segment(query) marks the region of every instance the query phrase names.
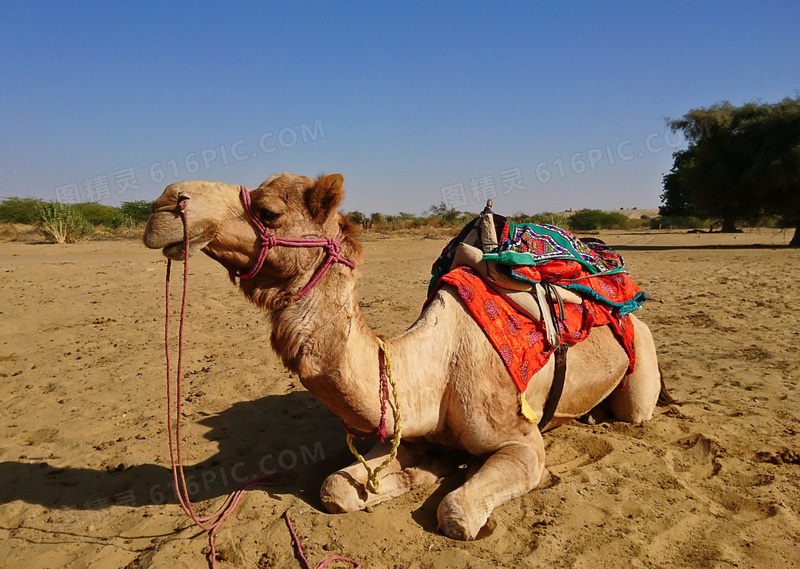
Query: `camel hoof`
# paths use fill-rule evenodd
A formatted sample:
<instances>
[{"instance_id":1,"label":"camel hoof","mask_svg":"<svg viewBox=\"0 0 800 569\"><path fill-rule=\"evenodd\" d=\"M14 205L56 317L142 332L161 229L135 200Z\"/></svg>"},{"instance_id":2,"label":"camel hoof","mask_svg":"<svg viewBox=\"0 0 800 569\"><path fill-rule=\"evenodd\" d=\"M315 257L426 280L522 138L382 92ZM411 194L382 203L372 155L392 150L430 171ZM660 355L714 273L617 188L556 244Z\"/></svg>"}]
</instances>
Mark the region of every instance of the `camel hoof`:
<instances>
[{"instance_id":1,"label":"camel hoof","mask_svg":"<svg viewBox=\"0 0 800 569\"><path fill-rule=\"evenodd\" d=\"M486 519L482 520L470 519L476 517L471 515L468 511L459 504L458 496L454 496L455 492L447 495L440 504L437 513L439 531L452 539L463 541L474 540L485 523Z\"/></svg>"},{"instance_id":2,"label":"camel hoof","mask_svg":"<svg viewBox=\"0 0 800 569\"><path fill-rule=\"evenodd\" d=\"M321 501L328 512L334 514L358 511L364 509L368 496L365 489L348 475L337 472L331 475L324 480L320 492Z\"/></svg>"}]
</instances>

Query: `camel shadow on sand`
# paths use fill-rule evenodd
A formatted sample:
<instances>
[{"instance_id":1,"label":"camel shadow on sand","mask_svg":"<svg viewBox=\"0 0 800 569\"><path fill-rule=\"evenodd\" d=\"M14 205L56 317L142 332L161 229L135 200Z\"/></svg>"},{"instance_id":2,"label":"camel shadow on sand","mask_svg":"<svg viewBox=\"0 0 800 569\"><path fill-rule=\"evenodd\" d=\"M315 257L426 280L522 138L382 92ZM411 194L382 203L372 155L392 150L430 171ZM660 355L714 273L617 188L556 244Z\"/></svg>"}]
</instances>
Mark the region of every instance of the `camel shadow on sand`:
<instances>
[{"instance_id":1,"label":"camel shadow on sand","mask_svg":"<svg viewBox=\"0 0 800 569\"><path fill-rule=\"evenodd\" d=\"M272 395L253 401L236 403L221 413L184 420L184 427L193 420L210 429L204 436L205 440L191 441L211 449L216 443L218 452L197 464L185 459L187 485L195 502L228 495L250 479L279 471L288 473L280 478L282 484L262 488L274 495L293 495L318 509L322 508L318 490L325 477L352 462L339 419L306 392L297 391L284 395ZM0 463L0 505L19 500L53 509L101 510L113 506L134 507L178 502L172 490L172 472L170 466L148 463L131 465L109 470L57 466L43 461L9 461ZM184 455L194 447L184 442ZM160 435L166 448L167 434Z\"/></svg>"}]
</instances>

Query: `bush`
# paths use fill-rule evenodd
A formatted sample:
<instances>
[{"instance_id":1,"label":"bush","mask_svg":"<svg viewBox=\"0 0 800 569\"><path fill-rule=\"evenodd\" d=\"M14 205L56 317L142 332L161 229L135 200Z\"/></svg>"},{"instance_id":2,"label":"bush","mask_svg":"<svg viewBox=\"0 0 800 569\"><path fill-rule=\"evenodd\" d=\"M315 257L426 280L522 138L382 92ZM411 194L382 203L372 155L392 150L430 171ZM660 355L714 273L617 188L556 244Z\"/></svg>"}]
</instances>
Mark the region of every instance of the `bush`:
<instances>
[{"instance_id":1,"label":"bush","mask_svg":"<svg viewBox=\"0 0 800 569\"><path fill-rule=\"evenodd\" d=\"M118 210L123 214L126 215L136 223L146 222L151 213L151 202L142 200L129 202L123 202Z\"/></svg>"},{"instance_id":2,"label":"bush","mask_svg":"<svg viewBox=\"0 0 800 569\"><path fill-rule=\"evenodd\" d=\"M583 231L588 231L602 229L624 229L628 227L629 221L628 217L623 214L615 213L606 213L599 210L583 209L568 218L569 227L574 230Z\"/></svg>"},{"instance_id":3,"label":"bush","mask_svg":"<svg viewBox=\"0 0 800 569\"><path fill-rule=\"evenodd\" d=\"M134 228L137 224L136 220L129 215L125 213L120 210L116 210L118 211L107 226L113 229L128 228Z\"/></svg>"},{"instance_id":4,"label":"bush","mask_svg":"<svg viewBox=\"0 0 800 569\"><path fill-rule=\"evenodd\" d=\"M85 202L76 204L69 206L75 211L81 215L88 222L93 225L101 225L111 226L119 212L117 208L100 204L95 202Z\"/></svg>"},{"instance_id":5,"label":"bush","mask_svg":"<svg viewBox=\"0 0 800 569\"><path fill-rule=\"evenodd\" d=\"M19 233L14 225L10 224L0 223L0 242L11 241L18 241Z\"/></svg>"},{"instance_id":6,"label":"bush","mask_svg":"<svg viewBox=\"0 0 800 569\"><path fill-rule=\"evenodd\" d=\"M651 229L665 229L669 228L688 229L706 228L711 224L708 220L690 216L658 216L649 220L649 225Z\"/></svg>"},{"instance_id":7,"label":"bush","mask_svg":"<svg viewBox=\"0 0 800 569\"><path fill-rule=\"evenodd\" d=\"M3 199L0 203L0 222L25 224L32 225L36 224L38 220L38 207L42 200L33 198L8 197Z\"/></svg>"},{"instance_id":8,"label":"bush","mask_svg":"<svg viewBox=\"0 0 800 569\"><path fill-rule=\"evenodd\" d=\"M544 225L551 225L563 228L569 227L569 218L553 213L546 212L544 213L537 214L531 217L531 223L534 223Z\"/></svg>"},{"instance_id":9,"label":"bush","mask_svg":"<svg viewBox=\"0 0 800 569\"><path fill-rule=\"evenodd\" d=\"M49 202L39 202L37 210L38 218L38 224L48 241L55 243L76 243L84 240L91 236L94 232L92 224L87 221L75 207L63 204L59 202L53 201Z\"/></svg>"},{"instance_id":10,"label":"bush","mask_svg":"<svg viewBox=\"0 0 800 569\"><path fill-rule=\"evenodd\" d=\"M350 212L346 214L347 220L353 225L358 226L362 226L366 218L363 213L358 211L353 211L355 212Z\"/></svg>"}]
</instances>

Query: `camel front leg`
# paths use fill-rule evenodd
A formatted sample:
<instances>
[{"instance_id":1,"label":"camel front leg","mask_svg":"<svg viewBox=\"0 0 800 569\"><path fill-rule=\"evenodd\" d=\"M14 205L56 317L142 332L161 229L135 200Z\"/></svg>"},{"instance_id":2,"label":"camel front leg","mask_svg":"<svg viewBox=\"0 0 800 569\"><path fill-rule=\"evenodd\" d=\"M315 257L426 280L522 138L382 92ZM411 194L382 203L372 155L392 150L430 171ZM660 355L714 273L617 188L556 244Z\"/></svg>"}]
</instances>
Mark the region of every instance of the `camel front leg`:
<instances>
[{"instance_id":1,"label":"camel front leg","mask_svg":"<svg viewBox=\"0 0 800 569\"><path fill-rule=\"evenodd\" d=\"M539 429L535 429L522 439L506 443L487 459L481 468L460 487L447 495L440 504L437 513L439 530L449 537L460 540L473 540L487 521L494 508L512 499L523 495L546 481L548 477L545 468L545 454L543 441Z\"/></svg>"},{"instance_id":2,"label":"camel front leg","mask_svg":"<svg viewBox=\"0 0 800 569\"><path fill-rule=\"evenodd\" d=\"M321 499L326 509L331 513L342 513L361 510L403 494L420 485L432 483L449 473L449 469L439 460L426 455L427 445L402 442L398 448L397 457L384 469L379 472L381 491L377 495L366 491L367 474L363 465L359 461L329 476L323 483L321 490ZM391 452L391 441L375 445L364 457L372 470L384 462Z\"/></svg>"}]
</instances>

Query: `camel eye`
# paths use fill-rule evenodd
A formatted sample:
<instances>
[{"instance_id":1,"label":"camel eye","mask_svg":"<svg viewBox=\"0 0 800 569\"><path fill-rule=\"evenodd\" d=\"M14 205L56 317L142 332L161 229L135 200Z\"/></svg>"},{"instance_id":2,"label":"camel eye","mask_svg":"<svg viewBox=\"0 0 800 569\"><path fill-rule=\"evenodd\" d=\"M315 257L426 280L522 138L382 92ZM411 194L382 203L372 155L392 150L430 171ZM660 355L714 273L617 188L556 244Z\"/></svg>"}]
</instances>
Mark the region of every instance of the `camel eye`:
<instances>
[{"instance_id":1,"label":"camel eye","mask_svg":"<svg viewBox=\"0 0 800 569\"><path fill-rule=\"evenodd\" d=\"M259 218L263 224L268 225L272 224L279 218L281 214L277 213L263 207L259 212Z\"/></svg>"}]
</instances>

